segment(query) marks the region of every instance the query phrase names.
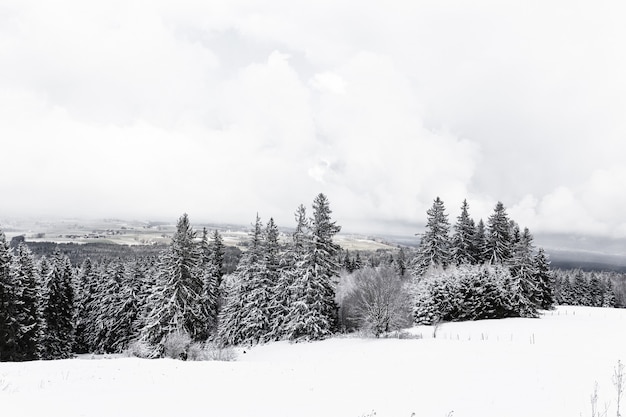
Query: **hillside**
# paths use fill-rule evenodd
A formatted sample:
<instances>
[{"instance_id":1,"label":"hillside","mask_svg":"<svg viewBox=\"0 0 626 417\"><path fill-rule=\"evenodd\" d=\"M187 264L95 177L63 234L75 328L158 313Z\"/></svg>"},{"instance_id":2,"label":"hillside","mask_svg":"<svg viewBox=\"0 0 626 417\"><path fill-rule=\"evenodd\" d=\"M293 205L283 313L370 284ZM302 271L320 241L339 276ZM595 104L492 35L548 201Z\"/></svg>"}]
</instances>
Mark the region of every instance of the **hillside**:
<instances>
[{"instance_id":1,"label":"hillside","mask_svg":"<svg viewBox=\"0 0 626 417\"><path fill-rule=\"evenodd\" d=\"M569 416L590 415L590 396L597 380L600 407L608 406L608 415L615 415L615 396L611 376L618 359L624 360L626 310L577 307L560 307L536 319L512 319L446 324L439 327L433 339L433 327L417 327L409 330L423 339L376 339L352 337L339 337L319 342L294 344L280 342L239 350L238 362L185 362L166 359L108 358L88 356L70 360L0 364L0 402L4 414L15 416L47 415L51 417L94 416L138 416L207 415L232 416L335 416L340 417L383 416L486 417Z\"/></svg>"}]
</instances>

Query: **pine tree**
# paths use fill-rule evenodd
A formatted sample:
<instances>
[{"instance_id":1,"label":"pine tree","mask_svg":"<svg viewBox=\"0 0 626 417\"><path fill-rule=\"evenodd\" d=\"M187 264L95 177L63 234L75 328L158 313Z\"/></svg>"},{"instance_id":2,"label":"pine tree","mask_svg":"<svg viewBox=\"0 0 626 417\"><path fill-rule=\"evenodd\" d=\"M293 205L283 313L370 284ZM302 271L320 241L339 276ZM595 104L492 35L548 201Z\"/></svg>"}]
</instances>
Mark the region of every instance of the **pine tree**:
<instances>
[{"instance_id":1,"label":"pine tree","mask_svg":"<svg viewBox=\"0 0 626 417\"><path fill-rule=\"evenodd\" d=\"M595 307L601 307L602 303L602 296L603 290L601 282L596 273L592 273L589 282L589 305Z\"/></svg>"},{"instance_id":2,"label":"pine tree","mask_svg":"<svg viewBox=\"0 0 626 417\"><path fill-rule=\"evenodd\" d=\"M103 289L98 296L100 296L98 314L98 320L102 323L97 340L96 350L105 353L112 353L119 352L118 348L118 341L124 337L123 332L120 332L121 319L120 315L121 305L126 301L122 297L124 287L125 273L125 267L121 260L119 259L110 263L106 269Z\"/></svg>"},{"instance_id":3,"label":"pine tree","mask_svg":"<svg viewBox=\"0 0 626 417\"><path fill-rule=\"evenodd\" d=\"M76 296L75 343L73 350L77 353L86 353L94 350L94 346L90 342L93 336L90 332L93 328L91 320L92 315L91 310L96 304L94 300L97 296L96 292L97 288L97 281L93 263L89 257L82 263L78 277L78 285L75 292Z\"/></svg>"},{"instance_id":4,"label":"pine tree","mask_svg":"<svg viewBox=\"0 0 626 417\"><path fill-rule=\"evenodd\" d=\"M217 325L217 321L219 289L221 283L222 275L221 271L223 264L223 258L224 254L220 236L216 229L213 242L209 243L207 230L203 227L203 233L200 244L201 256L200 268L203 283L201 297L201 303L205 311L208 325L206 337L215 330Z\"/></svg>"},{"instance_id":5,"label":"pine tree","mask_svg":"<svg viewBox=\"0 0 626 417\"><path fill-rule=\"evenodd\" d=\"M589 290L588 283L582 271L578 270L575 275L572 284L572 305L587 306L590 304L589 295Z\"/></svg>"},{"instance_id":6,"label":"pine tree","mask_svg":"<svg viewBox=\"0 0 626 417\"><path fill-rule=\"evenodd\" d=\"M294 232L292 236L293 244L293 253L300 255L304 254L309 246L310 242L310 222L307 216L305 205L300 204L295 213L296 227Z\"/></svg>"},{"instance_id":7,"label":"pine tree","mask_svg":"<svg viewBox=\"0 0 626 417\"><path fill-rule=\"evenodd\" d=\"M542 247L540 248L534 260L535 266L535 280L539 285L539 296L540 302L539 307L542 309L551 309L554 304L554 288L555 286L554 277L550 269L550 263Z\"/></svg>"},{"instance_id":8,"label":"pine tree","mask_svg":"<svg viewBox=\"0 0 626 417\"><path fill-rule=\"evenodd\" d=\"M50 270L45 282L43 315L45 320L44 347L46 359L60 359L72 357L72 349L74 342L74 289L72 283L72 268L68 257L61 254L58 248L51 259Z\"/></svg>"},{"instance_id":9,"label":"pine tree","mask_svg":"<svg viewBox=\"0 0 626 417\"><path fill-rule=\"evenodd\" d=\"M487 242L486 230L485 225L481 218L476 228L476 232L474 236L473 249L473 256L477 264L481 264L485 263L489 261Z\"/></svg>"},{"instance_id":10,"label":"pine tree","mask_svg":"<svg viewBox=\"0 0 626 417\"><path fill-rule=\"evenodd\" d=\"M39 278L36 270L33 256L30 250L24 243L20 243L17 247L13 260L13 266L14 282L19 291L18 295L19 307L18 314L19 332L18 345L19 355L14 360L33 360L41 358L43 332L42 297L42 289L39 283Z\"/></svg>"},{"instance_id":11,"label":"pine tree","mask_svg":"<svg viewBox=\"0 0 626 417\"><path fill-rule=\"evenodd\" d=\"M139 337L141 320L140 319L143 306L142 300L145 296L143 290L145 279L145 273L143 267L138 260L133 262L124 264L122 270L121 289L120 296L112 316L115 316L115 322L111 323L111 335L116 335L111 340L111 350L114 352L123 352L130 344L134 340Z\"/></svg>"},{"instance_id":12,"label":"pine tree","mask_svg":"<svg viewBox=\"0 0 626 417\"><path fill-rule=\"evenodd\" d=\"M305 207L300 204L295 213L296 227L292 237L291 244L285 254L281 258L277 283L273 300L270 305L271 315L271 338L275 340L279 340L290 337L287 330L290 310L293 302L297 300L299 288L296 287L296 283L299 276L304 273L302 267L306 255L306 251L310 244L311 239L309 225ZM353 267L353 262L348 259L349 265ZM348 256L347 250L345 255Z\"/></svg>"},{"instance_id":13,"label":"pine tree","mask_svg":"<svg viewBox=\"0 0 626 417\"><path fill-rule=\"evenodd\" d=\"M475 256L476 250L474 246L475 244L475 236L476 232L474 222L469 216L469 206L466 199L464 200L461 207L461 213L457 218L457 222L454 226L454 232L451 243L451 254L452 260L456 265L465 264L474 264L478 262Z\"/></svg>"},{"instance_id":14,"label":"pine tree","mask_svg":"<svg viewBox=\"0 0 626 417\"><path fill-rule=\"evenodd\" d=\"M19 356L19 326L18 317L20 305L18 297L18 291L14 276L11 272L11 267L12 257L4 234L0 229L0 361L15 361Z\"/></svg>"},{"instance_id":15,"label":"pine tree","mask_svg":"<svg viewBox=\"0 0 626 417\"><path fill-rule=\"evenodd\" d=\"M433 206L427 212L427 222L425 231L421 239L413 268L413 275L418 276L424 274L430 267L446 267L451 263L450 241L448 233L450 228L443 202L438 196L434 201Z\"/></svg>"},{"instance_id":16,"label":"pine tree","mask_svg":"<svg viewBox=\"0 0 626 417\"><path fill-rule=\"evenodd\" d=\"M302 218L304 211L301 205L296 216L298 223L297 232L294 236L294 245L296 254L292 277L293 281L290 291L292 301L286 316L285 323L286 337L292 340L310 340L321 339L329 336L336 330L338 323L338 309L335 299L334 281L339 277L339 267L336 256L341 252L339 246L333 242L334 235L340 231L341 227L331 220L331 211L327 197L323 194L318 194L313 203L313 215L308 224L310 233L299 233L300 226L305 223Z\"/></svg>"},{"instance_id":17,"label":"pine tree","mask_svg":"<svg viewBox=\"0 0 626 417\"><path fill-rule=\"evenodd\" d=\"M603 295L602 307L607 307L611 308L616 307L616 299L613 284L611 278L607 278L605 283L605 287Z\"/></svg>"},{"instance_id":18,"label":"pine tree","mask_svg":"<svg viewBox=\"0 0 626 417\"><path fill-rule=\"evenodd\" d=\"M512 240L511 236L509 219L503 204L499 202L495 206L494 213L488 218L488 232L486 242L488 256L487 260L493 264L502 264L509 260L511 253Z\"/></svg>"},{"instance_id":19,"label":"pine tree","mask_svg":"<svg viewBox=\"0 0 626 417\"><path fill-rule=\"evenodd\" d=\"M507 262L510 266L511 275L518 280L524 296L532 303L539 306L541 302L540 285L537 281L538 275L534 255L534 251L533 238L528 229L529 228L525 228L523 234L519 235L516 243L512 246L511 255Z\"/></svg>"},{"instance_id":20,"label":"pine tree","mask_svg":"<svg viewBox=\"0 0 626 417\"><path fill-rule=\"evenodd\" d=\"M200 248L196 241L196 233L191 227L187 214L183 214L177 223L177 229L168 248L161 253L158 262L155 285L149 299L150 305L141 339L154 345L157 349L156 354L161 354L166 337L173 333L186 333L194 340L203 340L208 332L210 318L202 304L203 281L200 269L201 259L201 253Z\"/></svg>"},{"instance_id":21,"label":"pine tree","mask_svg":"<svg viewBox=\"0 0 626 417\"><path fill-rule=\"evenodd\" d=\"M212 262L216 272L216 283L218 289L221 285L221 281L224 274L224 266L225 248L222 237L218 230L214 230L211 243L210 242L211 256L211 262Z\"/></svg>"},{"instance_id":22,"label":"pine tree","mask_svg":"<svg viewBox=\"0 0 626 417\"><path fill-rule=\"evenodd\" d=\"M398 275L402 278L405 276L407 268L407 264L406 255L404 249L405 248L400 248L400 249L396 258L395 259L395 268Z\"/></svg>"},{"instance_id":23,"label":"pine tree","mask_svg":"<svg viewBox=\"0 0 626 417\"><path fill-rule=\"evenodd\" d=\"M262 257L263 246L262 225L260 218L257 214L248 251L244 253L233 275L233 280L229 285L227 289L225 306L220 313L218 327L218 338L225 345L235 345L243 343L257 343L261 338L261 333L268 332L270 326L267 311L268 305L260 302L265 297L260 293L264 275Z\"/></svg>"}]
</instances>

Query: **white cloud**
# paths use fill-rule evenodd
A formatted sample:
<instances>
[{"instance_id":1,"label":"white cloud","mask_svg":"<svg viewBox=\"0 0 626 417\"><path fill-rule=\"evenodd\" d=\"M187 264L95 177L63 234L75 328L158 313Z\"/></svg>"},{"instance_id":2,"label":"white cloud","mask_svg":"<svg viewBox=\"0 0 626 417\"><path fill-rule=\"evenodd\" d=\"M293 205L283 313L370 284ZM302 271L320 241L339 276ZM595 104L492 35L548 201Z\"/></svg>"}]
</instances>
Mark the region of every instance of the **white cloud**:
<instances>
[{"instance_id":1,"label":"white cloud","mask_svg":"<svg viewBox=\"0 0 626 417\"><path fill-rule=\"evenodd\" d=\"M348 229L383 230L413 224L418 228L435 196L443 197L452 221L467 196L473 217L487 219L497 199L508 205L512 217L535 230L626 236L623 162L626 106L626 57L620 43L626 36L622 3L585 4L560 1L537 4L494 2L393 2L383 9L377 2L322 1L298 5L282 0L257 5L248 1L161 1L150 3L130 0L101 3L28 1L2 3L0 14L0 136L5 176L0 179L1 211L5 213L120 215L174 217L185 211L202 219L248 223L257 211L289 225L296 205L310 202L318 191L327 192L337 217Z\"/></svg>"}]
</instances>

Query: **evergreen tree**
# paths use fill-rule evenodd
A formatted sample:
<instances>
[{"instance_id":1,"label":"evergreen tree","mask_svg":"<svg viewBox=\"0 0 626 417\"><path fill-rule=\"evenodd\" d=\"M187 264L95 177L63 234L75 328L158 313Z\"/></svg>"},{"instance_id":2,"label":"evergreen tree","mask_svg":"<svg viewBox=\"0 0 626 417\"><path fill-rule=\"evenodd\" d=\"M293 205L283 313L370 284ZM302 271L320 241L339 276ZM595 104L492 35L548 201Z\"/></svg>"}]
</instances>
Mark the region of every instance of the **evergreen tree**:
<instances>
[{"instance_id":1,"label":"evergreen tree","mask_svg":"<svg viewBox=\"0 0 626 417\"><path fill-rule=\"evenodd\" d=\"M52 258L49 273L45 280L43 316L45 321L44 346L44 358L49 359L60 359L72 357L72 349L74 342L74 289L72 283L72 268L68 257L61 254L57 248ZM42 270L47 266L44 264Z\"/></svg>"},{"instance_id":2,"label":"evergreen tree","mask_svg":"<svg viewBox=\"0 0 626 417\"><path fill-rule=\"evenodd\" d=\"M476 261L476 263L481 264L485 263L489 261L489 257L487 243L487 238L485 224L481 218L476 228L476 232L474 236L474 241L472 246L474 251L473 256Z\"/></svg>"},{"instance_id":3,"label":"evergreen tree","mask_svg":"<svg viewBox=\"0 0 626 417\"><path fill-rule=\"evenodd\" d=\"M92 317L91 309L95 306L94 300L97 296L97 285L96 272L90 258L87 258L82 264L78 276L78 284L75 291L76 297L75 341L74 352L79 353L85 353L93 351L94 347L91 343L93 332L89 333L93 328L91 319Z\"/></svg>"},{"instance_id":4,"label":"evergreen tree","mask_svg":"<svg viewBox=\"0 0 626 417\"><path fill-rule=\"evenodd\" d=\"M535 266L535 282L537 282L539 286L539 298L540 302L539 307L542 309L551 309L555 303L554 296L554 277L549 267L550 263L542 247L540 248L534 260Z\"/></svg>"},{"instance_id":5,"label":"evergreen tree","mask_svg":"<svg viewBox=\"0 0 626 417\"><path fill-rule=\"evenodd\" d=\"M588 283L582 271L578 270L575 275L572 284L572 293L573 297L572 301L572 305L587 306L590 304Z\"/></svg>"},{"instance_id":6,"label":"evergreen tree","mask_svg":"<svg viewBox=\"0 0 626 417\"><path fill-rule=\"evenodd\" d=\"M140 318L143 305L142 300L145 296L144 290L145 274L143 267L139 261L135 260L134 262L123 264L120 296L113 315L117 321L111 323L111 335L116 335L111 340L111 350L114 352L122 352L130 346L131 341L136 339L139 335L141 322Z\"/></svg>"},{"instance_id":7,"label":"evergreen tree","mask_svg":"<svg viewBox=\"0 0 626 417\"><path fill-rule=\"evenodd\" d=\"M159 256L156 274L156 282L149 299L150 306L142 333L141 338L157 347L156 355L162 353L163 345L167 336L173 333L186 333L194 340L203 340L207 336L210 318L202 303L203 280L200 268L201 262L201 253L200 248L196 241L196 233L191 227L187 214L183 214L177 223L177 229L168 248Z\"/></svg>"},{"instance_id":8,"label":"evergreen tree","mask_svg":"<svg viewBox=\"0 0 626 417\"><path fill-rule=\"evenodd\" d=\"M218 230L214 230L211 243L210 242L211 257L211 261L215 269L216 285L218 289L221 285L222 278L224 274L224 266L225 248L222 237Z\"/></svg>"},{"instance_id":9,"label":"evergreen tree","mask_svg":"<svg viewBox=\"0 0 626 417\"><path fill-rule=\"evenodd\" d=\"M310 244L310 223L307 215L305 206L301 204L298 207L295 213L296 227L292 236L293 244L293 252L298 255L303 255L307 251Z\"/></svg>"},{"instance_id":10,"label":"evergreen tree","mask_svg":"<svg viewBox=\"0 0 626 417\"><path fill-rule=\"evenodd\" d=\"M425 231L421 239L413 268L413 275L420 276L430 268L440 266L445 268L449 264L451 260L449 232L449 223L443 202L438 196L434 201L433 206L427 212L427 222Z\"/></svg>"},{"instance_id":11,"label":"evergreen tree","mask_svg":"<svg viewBox=\"0 0 626 417\"><path fill-rule=\"evenodd\" d=\"M475 256L476 250L474 246L475 244L475 236L476 232L474 222L469 216L469 206L466 199L464 200L461 207L461 213L457 218L457 222L454 226L454 233L452 237L451 250L452 261L457 265L464 264L474 264L478 262Z\"/></svg>"},{"instance_id":12,"label":"evergreen tree","mask_svg":"<svg viewBox=\"0 0 626 417\"><path fill-rule=\"evenodd\" d=\"M0 229L0 361L15 361L19 356L19 329L18 314L20 306L18 296L17 286L15 282L15 278L11 272L11 263L12 259L8 244L4 234Z\"/></svg>"},{"instance_id":13,"label":"evergreen tree","mask_svg":"<svg viewBox=\"0 0 626 417\"><path fill-rule=\"evenodd\" d=\"M605 284L602 303L602 307L609 307L611 308L616 307L616 299L613 284L611 279L607 277Z\"/></svg>"},{"instance_id":14,"label":"evergreen tree","mask_svg":"<svg viewBox=\"0 0 626 417\"><path fill-rule=\"evenodd\" d=\"M405 248L400 248L400 249L396 258L395 259L395 268L398 275L402 278L405 276L407 268L407 264L406 255L404 249Z\"/></svg>"},{"instance_id":15,"label":"evergreen tree","mask_svg":"<svg viewBox=\"0 0 626 417\"><path fill-rule=\"evenodd\" d=\"M235 345L243 343L256 343L268 332L270 327L267 300L261 287L264 283L263 258L262 223L257 213L248 251L244 253L233 275L233 280L228 287L225 305L219 316L218 331L219 340L225 345Z\"/></svg>"},{"instance_id":16,"label":"evergreen tree","mask_svg":"<svg viewBox=\"0 0 626 417\"><path fill-rule=\"evenodd\" d=\"M201 302L205 310L208 325L207 336L216 329L217 323L219 288L221 283L222 275L221 271L223 264L224 251L220 236L216 229L213 242L209 243L207 230L204 227L202 238L200 243L201 253L201 259L200 268L202 275L202 280L203 284L201 296L202 300Z\"/></svg>"},{"instance_id":17,"label":"evergreen tree","mask_svg":"<svg viewBox=\"0 0 626 417\"><path fill-rule=\"evenodd\" d=\"M300 233L294 236L294 240L304 245L295 244L295 248L305 249L301 253L297 253L291 290L292 301L286 316L285 330L288 338L292 340L313 340L328 337L336 330L338 323L338 309L335 299L334 281L339 277L339 266L337 262L337 256L340 251L339 246L333 242L334 235L339 232L341 227L331 220L331 211L327 197L320 193L313 202L313 216L310 220L310 234ZM299 208L298 212L303 214L303 208ZM296 219L300 222L298 213Z\"/></svg>"},{"instance_id":18,"label":"evergreen tree","mask_svg":"<svg viewBox=\"0 0 626 417\"><path fill-rule=\"evenodd\" d=\"M538 277L534 255L533 238L528 229L529 228L525 228L523 234L519 235L516 242L512 248L512 256L508 261L512 276L518 280L524 296L532 303L539 306L541 302L540 285L536 280Z\"/></svg>"},{"instance_id":19,"label":"evergreen tree","mask_svg":"<svg viewBox=\"0 0 626 417\"><path fill-rule=\"evenodd\" d=\"M18 349L19 353L15 360L34 360L41 358L42 348L43 328L42 324L43 320L42 309L42 289L39 283L39 278L36 270L33 256L30 250L24 243L20 243L17 247L13 260L13 267L12 271L14 275L13 281L18 289L18 318L19 328Z\"/></svg>"},{"instance_id":20,"label":"evergreen tree","mask_svg":"<svg viewBox=\"0 0 626 417\"><path fill-rule=\"evenodd\" d=\"M356 255L355 257L353 265L353 269L354 271L362 269L364 267L363 262L359 251Z\"/></svg>"},{"instance_id":21,"label":"evergreen tree","mask_svg":"<svg viewBox=\"0 0 626 417\"><path fill-rule=\"evenodd\" d=\"M124 334L120 334L120 314L121 306L125 301L122 297L122 293L124 288L125 272L124 264L119 260L109 263L105 271L102 290L99 295L98 322L101 323L96 341L96 351L104 353L112 353L117 352L118 341L123 338Z\"/></svg>"},{"instance_id":22,"label":"evergreen tree","mask_svg":"<svg viewBox=\"0 0 626 417\"><path fill-rule=\"evenodd\" d=\"M488 232L486 241L488 257L487 260L493 264L502 264L509 260L511 253L512 240L511 236L509 219L503 204L498 202L495 207L494 212L488 219Z\"/></svg>"},{"instance_id":23,"label":"evergreen tree","mask_svg":"<svg viewBox=\"0 0 626 417\"><path fill-rule=\"evenodd\" d=\"M602 302L603 286L596 273L592 273L589 282L589 305L595 307L602 307Z\"/></svg>"}]
</instances>

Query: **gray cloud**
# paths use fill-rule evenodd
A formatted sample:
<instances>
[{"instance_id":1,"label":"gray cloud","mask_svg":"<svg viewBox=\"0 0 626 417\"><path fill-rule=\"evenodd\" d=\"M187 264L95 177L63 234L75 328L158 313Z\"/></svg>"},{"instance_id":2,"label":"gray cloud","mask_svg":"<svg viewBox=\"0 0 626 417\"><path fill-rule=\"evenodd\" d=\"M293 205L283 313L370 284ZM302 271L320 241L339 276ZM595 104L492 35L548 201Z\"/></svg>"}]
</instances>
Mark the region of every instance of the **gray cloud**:
<instances>
[{"instance_id":1,"label":"gray cloud","mask_svg":"<svg viewBox=\"0 0 626 417\"><path fill-rule=\"evenodd\" d=\"M33 2L6 2L0 9L0 131L4 175L0 178L1 212L7 215L130 216L137 218L174 218L185 211L198 220L249 223L256 212L290 226L294 209L321 191L328 194L337 219L348 230L413 234L418 227L435 196L442 196L453 219L463 198L468 197L474 218L487 217L498 199L503 201L515 219L541 233L571 232L614 237L626 237L623 154L626 129L626 55L621 44L626 37L622 3L520 2L385 2L317 2L296 6L286 1L265 2L262 8L246 1L114 2L102 4Z\"/></svg>"}]
</instances>

